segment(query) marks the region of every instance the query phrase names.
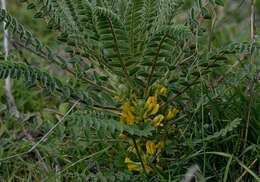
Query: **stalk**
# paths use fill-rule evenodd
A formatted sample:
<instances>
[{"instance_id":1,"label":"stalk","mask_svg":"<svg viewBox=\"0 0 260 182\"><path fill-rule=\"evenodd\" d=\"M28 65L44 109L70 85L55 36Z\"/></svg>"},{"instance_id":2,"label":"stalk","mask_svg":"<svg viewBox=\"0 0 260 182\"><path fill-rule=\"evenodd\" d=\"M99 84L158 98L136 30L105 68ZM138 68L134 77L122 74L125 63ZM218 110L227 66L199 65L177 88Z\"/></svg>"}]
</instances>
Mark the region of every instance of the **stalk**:
<instances>
[{"instance_id":1,"label":"stalk","mask_svg":"<svg viewBox=\"0 0 260 182\"><path fill-rule=\"evenodd\" d=\"M8 109L8 110L10 114L16 116L14 117L19 117L19 113L16 106L14 96L13 98L12 91L12 82L10 76L10 75L5 79L5 83L4 88L7 101ZM3 44L5 56L5 61L7 61L9 53L9 43L8 38L9 36L8 31L9 30L5 29L6 24L7 23L3 22L4 36ZM6 2L5 0L1 0L1 5L2 9L6 10Z\"/></svg>"}]
</instances>

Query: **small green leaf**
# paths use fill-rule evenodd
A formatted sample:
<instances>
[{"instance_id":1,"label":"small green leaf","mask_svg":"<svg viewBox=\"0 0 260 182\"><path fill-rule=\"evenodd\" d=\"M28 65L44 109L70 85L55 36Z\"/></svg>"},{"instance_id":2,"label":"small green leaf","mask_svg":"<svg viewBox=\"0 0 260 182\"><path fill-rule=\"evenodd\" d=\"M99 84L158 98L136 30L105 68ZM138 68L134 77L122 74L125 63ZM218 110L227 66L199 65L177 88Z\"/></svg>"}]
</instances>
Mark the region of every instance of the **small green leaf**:
<instances>
[{"instance_id":1,"label":"small green leaf","mask_svg":"<svg viewBox=\"0 0 260 182\"><path fill-rule=\"evenodd\" d=\"M220 6L224 6L224 0L215 0L215 3Z\"/></svg>"},{"instance_id":2,"label":"small green leaf","mask_svg":"<svg viewBox=\"0 0 260 182\"><path fill-rule=\"evenodd\" d=\"M43 18L44 16L42 12L38 12L34 14L34 18Z\"/></svg>"},{"instance_id":3,"label":"small green leaf","mask_svg":"<svg viewBox=\"0 0 260 182\"><path fill-rule=\"evenodd\" d=\"M33 9L36 7L34 3L30 3L27 7L28 10Z\"/></svg>"},{"instance_id":4,"label":"small green leaf","mask_svg":"<svg viewBox=\"0 0 260 182\"><path fill-rule=\"evenodd\" d=\"M69 108L69 103L63 103L59 105L59 112L63 114L66 114Z\"/></svg>"}]
</instances>

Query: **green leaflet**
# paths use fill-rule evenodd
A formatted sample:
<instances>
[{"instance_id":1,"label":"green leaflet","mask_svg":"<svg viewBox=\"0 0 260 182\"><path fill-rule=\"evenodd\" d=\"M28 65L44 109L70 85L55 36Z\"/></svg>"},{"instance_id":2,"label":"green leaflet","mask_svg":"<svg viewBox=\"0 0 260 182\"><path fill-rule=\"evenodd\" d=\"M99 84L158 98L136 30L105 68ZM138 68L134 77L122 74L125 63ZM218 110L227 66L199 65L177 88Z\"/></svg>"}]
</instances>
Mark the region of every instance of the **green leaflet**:
<instances>
[{"instance_id":1,"label":"green leaflet","mask_svg":"<svg viewBox=\"0 0 260 182\"><path fill-rule=\"evenodd\" d=\"M67 117L66 121L70 122L74 121L75 122L83 122L87 123L87 127L92 128L97 130L101 130L107 133L113 133L117 132L121 133L126 132L131 135L141 137L146 137L151 136L154 129L151 125L147 125L147 126L141 128L140 126L136 125L126 125L119 122L119 120L111 116L107 115L103 113L91 111L85 111L81 112L79 111L74 113Z\"/></svg>"},{"instance_id":2,"label":"green leaflet","mask_svg":"<svg viewBox=\"0 0 260 182\"><path fill-rule=\"evenodd\" d=\"M129 42L126 30L125 29L122 22L118 16L111 11L107 9L98 7L95 11L95 15L97 16L97 26L98 32L102 45L102 49L103 53L108 65L116 67L118 67L118 71L123 73L121 74L123 74L125 78L129 80L129 75L127 63L132 61L132 59L130 55Z\"/></svg>"},{"instance_id":3,"label":"green leaflet","mask_svg":"<svg viewBox=\"0 0 260 182\"><path fill-rule=\"evenodd\" d=\"M56 91L60 93L62 93L63 97L68 98L70 97L74 99L79 100L84 103L88 104L89 107L93 104L87 93L79 90L77 90L69 86L65 85L59 80L58 79L51 76L46 72L41 71L38 69L34 67L23 64L6 62L2 62L1 64L0 62L0 79L5 79L9 74L11 78L16 79L23 79L28 83L32 85L36 83L37 82L43 86L47 92L52 93Z\"/></svg>"},{"instance_id":4,"label":"green leaflet","mask_svg":"<svg viewBox=\"0 0 260 182\"><path fill-rule=\"evenodd\" d=\"M16 35L19 40L25 44L25 46L29 46L33 47L36 51L42 51L47 49L46 47L42 45L42 44L31 32L24 28L24 26L18 22L15 18L8 14L5 10L1 9L0 10L0 22L5 22L6 24L5 29L7 29L14 35Z\"/></svg>"}]
</instances>

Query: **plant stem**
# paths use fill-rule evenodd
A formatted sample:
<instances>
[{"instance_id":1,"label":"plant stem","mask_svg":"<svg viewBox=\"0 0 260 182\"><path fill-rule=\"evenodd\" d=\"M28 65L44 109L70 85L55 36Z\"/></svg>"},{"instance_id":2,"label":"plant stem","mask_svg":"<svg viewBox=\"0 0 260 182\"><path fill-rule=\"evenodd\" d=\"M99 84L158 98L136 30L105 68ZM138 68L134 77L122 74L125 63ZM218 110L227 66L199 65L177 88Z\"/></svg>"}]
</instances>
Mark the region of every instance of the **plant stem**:
<instances>
[{"instance_id":1,"label":"plant stem","mask_svg":"<svg viewBox=\"0 0 260 182\"><path fill-rule=\"evenodd\" d=\"M141 165L146 176L148 177L148 175L145 169L145 166L142 159L137 145L136 140L133 136L132 138L134 145L135 148L139 159L141 163Z\"/></svg>"},{"instance_id":2,"label":"plant stem","mask_svg":"<svg viewBox=\"0 0 260 182\"><path fill-rule=\"evenodd\" d=\"M164 42L168 35L169 34L165 34L160 41L159 45L156 52L156 55L152 61L152 67L151 67L149 75L147 79L147 82L145 90L145 96L148 97L148 96L149 87L151 80L156 68L156 64L159 58L160 51Z\"/></svg>"},{"instance_id":3,"label":"plant stem","mask_svg":"<svg viewBox=\"0 0 260 182\"><path fill-rule=\"evenodd\" d=\"M249 94L249 104L248 108L247 117L245 133L244 145L243 149L245 149L247 144L249 128L251 116L251 108L253 103L254 97L255 78L255 77L253 74L252 77L249 83L249 90L248 88ZM255 16L256 16L255 8L256 0L251 0L251 42L253 45L256 41L256 20ZM251 62L252 68L255 64L255 54L253 53L251 53ZM244 161L244 157L243 156L242 162ZM254 69L253 71L255 71Z\"/></svg>"},{"instance_id":4,"label":"plant stem","mask_svg":"<svg viewBox=\"0 0 260 182\"><path fill-rule=\"evenodd\" d=\"M115 50L118 56L118 58L119 60L125 75L125 77L129 87L134 89L134 85L128 73L127 68L123 59L119 48L118 43L117 37L113 27L112 21L108 18L109 23L113 38L113 39L115 46Z\"/></svg>"}]
</instances>

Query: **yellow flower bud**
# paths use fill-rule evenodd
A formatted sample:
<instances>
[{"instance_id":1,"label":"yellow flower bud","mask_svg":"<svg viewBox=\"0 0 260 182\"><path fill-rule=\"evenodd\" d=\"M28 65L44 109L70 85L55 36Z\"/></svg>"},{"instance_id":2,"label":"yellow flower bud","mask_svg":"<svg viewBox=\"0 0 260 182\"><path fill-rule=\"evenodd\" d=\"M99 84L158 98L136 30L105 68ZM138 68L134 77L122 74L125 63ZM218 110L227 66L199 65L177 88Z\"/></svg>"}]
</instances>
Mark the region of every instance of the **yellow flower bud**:
<instances>
[{"instance_id":1,"label":"yellow flower bud","mask_svg":"<svg viewBox=\"0 0 260 182\"><path fill-rule=\"evenodd\" d=\"M156 104L152 111L151 110L151 115L155 115L159 110L159 106L160 108L159 104Z\"/></svg>"},{"instance_id":2,"label":"yellow flower bud","mask_svg":"<svg viewBox=\"0 0 260 182\"><path fill-rule=\"evenodd\" d=\"M131 106L130 101L129 103L128 101L124 103L123 108L123 112L130 112L134 111L134 107Z\"/></svg>"},{"instance_id":3,"label":"yellow flower bud","mask_svg":"<svg viewBox=\"0 0 260 182\"><path fill-rule=\"evenodd\" d=\"M165 141L161 141L157 144L156 145L157 150L158 148L158 151L161 151L165 146Z\"/></svg>"},{"instance_id":4,"label":"yellow flower bud","mask_svg":"<svg viewBox=\"0 0 260 182\"><path fill-rule=\"evenodd\" d=\"M157 97L155 96L150 96L147 100L145 106L146 107L148 112L152 110L156 105L157 103Z\"/></svg>"},{"instance_id":5,"label":"yellow flower bud","mask_svg":"<svg viewBox=\"0 0 260 182\"><path fill-rule=\"evenodd\" d=\"M128 151L133 153L137 155L137 152L134 146L132 145L128 147Z\"/></svg>"},{"instance_id":6,"label":"yellow flower bud","mask_svg":"<svg viewBox=\"0 0 260 182\"><path fill-rule=\"evenodd\" d=\"M135 120L135 116L130 112L129 112L126 118L126 122L129 126L130 125L134 124Z\"/></svg>"},{"instance_id":7,"label":"yellow flower bud","mask_svg":"<svg viewBox=\"0 0 260 182\"><path fill-rule=\"evenodd\" d=\"M149 97L146 102L145 105L146 108L150 107L148 106L151 105L152 99L152 97Z\"/></svg>"},{"instance_id":8,"label":"yellow flower bud","mask_svg":"<svg viewBox=\"0 0 260 182\"><path fill-rule=\"evenodd\" d=\"M166 120L171 120L176 116L179 111L177 108L173 108L173 109L169 111L166 117Z\"/></svg>"},{"instance_id":9,"label":"yellow flower bud","mask_svg":"<svg viewBox=\"0 0 260 182\"><path fill-rule=\"evenodd\" d=\"M147 111L143 114L143 118L146 119L148 116L148 112Z\"/></svg>"},{"instance_id":10,"label":"yellow flower bud","mask_svg":"<svg viewBox=\"0 0 260 182\"><path fill-rule=\"evenodd\" d=\"M163 86L162 86L159 91L160 96L161 95L165 95L167 92L167 88Z\"/></svg>"},{"instance_id":11,"label":"yellow flower bud","mask_svg":"<svg viewBox=\"0 0 260 182\"><path fill-rule=\"evenodd\" d=\"M141 163L139 162L135 162L130 159L131 158L126 157L124 162L126 163L129 171L141 171Z\"/></svg>"},{"instance_id":12,"label":"yellow flower bud","mask_svg":"<svg viewBox=\"0 0 260 182\"><path fill-rule=\"evenodd\" d=\"M146 151L148 155L154 155L156 151L156 146L154 142L155 141L148 140L146 143Z\"/></svg>"},{"instance_id":13,"label":"yellow flower bud","mask_svg":"<svg viewBox=\"0 0 260 182\"><path fill-rule=\"evenodd\" d=\"M135 117L133 113L134 111L134 107L131 106L129 102L125 102L123 106L123 109L121 115L121 121L126 123L130 125L134 123L136 118Z\"/></svg>"},{"instance_id":14,"label":"yellow flower bud","mask_svg":"<svg viewBox=\"0 0 260 182\"><path fill-rule=\"evenodd\" d=\"M164 120L164 116L161 114L159 115L158 115L153 119L152 124L154 127L163 126L162 121Z\"/></svg>"}]
</instances>

